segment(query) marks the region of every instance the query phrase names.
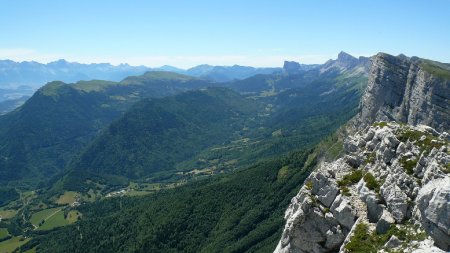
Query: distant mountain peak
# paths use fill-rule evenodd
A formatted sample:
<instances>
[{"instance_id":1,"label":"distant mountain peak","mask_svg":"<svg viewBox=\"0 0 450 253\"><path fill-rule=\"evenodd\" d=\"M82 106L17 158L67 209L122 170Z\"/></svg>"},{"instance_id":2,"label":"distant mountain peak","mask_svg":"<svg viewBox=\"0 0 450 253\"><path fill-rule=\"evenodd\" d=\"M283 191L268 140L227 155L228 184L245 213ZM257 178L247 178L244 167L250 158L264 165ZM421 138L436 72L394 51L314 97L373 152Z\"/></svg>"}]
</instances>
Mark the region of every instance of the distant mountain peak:
<instances>
[{"instance_id":1,"label":"distant mountain peak","mask_svg":"<svg viewBox=\"0 0 450 253\"><path fill-rule=\"evenodd\" d=\"M363 66L364 66L366 69L369 64L369 59L365 57L359 57L359 59L343 51L341 51L338 55L337 59L335 60L328 60L321 68L322 72L337 68L343 70L349 70L354 68L358 66L358 65Z\"/></svg>"},{"instance_id":2,"label":"distant mountain peak","mask_svg":"<svg viewBox=\"0 0 450 253\"><path fill-rule=\"evenodd\" d=\"M338 60L356 59L356 57L355 57L350 54L343 51L341 51L338 55Z\"/></svg>"},{"instance_id":3,"label":"distant mountain peak","mask_svg":"<svg viewBox=\"0 0 450 253\"><path fill-rule=\"evenodd\" d=\"M341 51L338 55L337 62L342 65L346 67L352 67L358 64L358 59L355 57L343 51Z\"/></svg>"},{"instance_id":4,"label":"distant mountain peak","mask_svg":"<svg viewBox=\"0 0 450 253\"><path fill-rule=\"evenodd\" d=\"M301 69L301 66L299 62L293 61L284 61L283 69L286 73L291 74L299 73Z\"/></svg>"}]
</instances>

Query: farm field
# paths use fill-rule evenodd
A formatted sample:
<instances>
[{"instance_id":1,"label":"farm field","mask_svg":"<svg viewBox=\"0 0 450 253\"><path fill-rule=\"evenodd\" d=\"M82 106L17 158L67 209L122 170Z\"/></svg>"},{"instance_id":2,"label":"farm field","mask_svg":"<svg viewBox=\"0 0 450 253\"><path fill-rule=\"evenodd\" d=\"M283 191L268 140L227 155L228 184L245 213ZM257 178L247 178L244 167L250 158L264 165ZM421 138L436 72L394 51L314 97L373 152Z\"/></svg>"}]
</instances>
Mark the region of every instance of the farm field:
<instances>
[{"instance_id":1,"label":"farm field","mask_svg":"<svg viewBox=\"0 0 450 253\"><path fill-rule=\"evenodd\" d=\"M0 253L10 253L14 251L14 250L28 242L30 239L25 238L18 236L20 237L14 237L8 240L1 242L0 243Z\"/></svg>"}]
</instances>

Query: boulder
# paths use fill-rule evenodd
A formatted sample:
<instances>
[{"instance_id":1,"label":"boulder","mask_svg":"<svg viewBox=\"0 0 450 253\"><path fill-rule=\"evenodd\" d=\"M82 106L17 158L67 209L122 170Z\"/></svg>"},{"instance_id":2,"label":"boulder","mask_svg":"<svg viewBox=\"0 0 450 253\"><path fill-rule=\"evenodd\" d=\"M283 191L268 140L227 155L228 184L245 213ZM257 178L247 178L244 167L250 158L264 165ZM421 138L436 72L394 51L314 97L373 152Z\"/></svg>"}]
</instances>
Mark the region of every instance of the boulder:
<instances>
[{"instance_id":1,"label":"boulder","mask_svg":"<svg viewBox=\"0 0 450 253\"><path fill-rule=\"evenodd\" d=\"M396 248L402 245L402 241L398 239L395 235L392 235L388 241L385 245L384 247L390 249Z\"/></svg>"},{"instance_id":2,"label":"boulder","mask_svg":"<svg viewBox=\"0 0 450 253\"><path fill-rule=\"evenodd\" d=\"M396 181L390 174L381 188L381 193L386 202L388 209L391 213L396 222L401 223L405 218L407 213L408 207L408 198L406 194L399 187L396 183Z\"/></svg>"},{"instance_id":3,"label":"boulder","mask_svg":"<svg viewBox=\"0 0 450 253\"><path fill-rule=\"evenodd\" d=\"M345 227L349 230L350 230L355 222L356 218L356 216L350 204L349 200L341 195L339 195L336 199L331 208L333 215L341 225Z\"/></svg>"},{"instance_id":4,"label":"boulder","mask_svg":"<svg viewBox=\"0 0 450 253\"><path fill-rule=\"evenodd\" d=\"M380 203L379 205L379 200L375 197L376 196L372 194L366 197L367 212L369 221L374 223L378 221L382 214L384 209L382 205Z\"/></svg>"},{"instance_id":5,"label":"boulder","mask_svg":"<svg viewBox=\"0 0 450 253\"><path fill-rule=\"evenodd\" d=\"M391 214L386 210L383 210L383 213L378 221L376 225L376 232L379 234L384 234L388 231L391 226L391 225L395 223L395 221Z\"/></svg>"},{"instance_id":6,"label":"boulder","mask_svg":"<svg viewBox=\"0 0 450 253\"><path fill-rule=\"evenodd\" d=\"M335 249L339 249L340 246L346 237L342 230L341 226L338 225L338 226L332 228L326 232L326 241L325 248L335 250Z\"/></svg>"},{"instance_id":7,"label":"boulder","mask_svg":"<svg viewBox=\"0 0 450 253\"><path fill-rule=\"evenodd\" d=\"M345 140L344 145L345 150L349 152L353 153L358 151L358 143L354 140L350 139L346 139L348 140Z\"/></svg>"},{"instance_id":8,"label":"boulder","mask_svg":"<svg viewBox=\"0 0 450 253\"><path fill-rule=\"evenodd\" d=\"M311 190L311 191L324 206L329 207L330 207L339 191L338 185L334 179L332 179L332 175L331 175L324 170L323 172L315 174L310 180L311 180L313 186Z\"/></svg>"}]
</instances>

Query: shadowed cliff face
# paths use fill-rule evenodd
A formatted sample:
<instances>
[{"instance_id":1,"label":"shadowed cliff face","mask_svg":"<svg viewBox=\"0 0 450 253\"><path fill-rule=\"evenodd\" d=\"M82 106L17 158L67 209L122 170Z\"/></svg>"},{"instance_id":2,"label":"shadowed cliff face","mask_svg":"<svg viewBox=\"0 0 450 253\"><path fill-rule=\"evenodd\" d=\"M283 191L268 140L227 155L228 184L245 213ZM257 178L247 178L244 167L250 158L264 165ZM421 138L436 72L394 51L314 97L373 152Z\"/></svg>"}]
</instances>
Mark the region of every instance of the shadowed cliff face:
<instances>
[{"instance_id":1,"label":"shadowed cliff face","mask_svg":"<svg viewBox=\"0 0 450 253\"><path fill-rule=\"evenodd\" d=\"M374 57L367 88L360 105L359 121L361 128L375 121L396 121L413 125L424 124L435 128L440 131L449 130L450 108L450 81L448 77L450 69L447 65L420 59L415 57L409 58L402 56L397 57L389 55L383 53L379 53Z\"/></svg>"}]
</instances>

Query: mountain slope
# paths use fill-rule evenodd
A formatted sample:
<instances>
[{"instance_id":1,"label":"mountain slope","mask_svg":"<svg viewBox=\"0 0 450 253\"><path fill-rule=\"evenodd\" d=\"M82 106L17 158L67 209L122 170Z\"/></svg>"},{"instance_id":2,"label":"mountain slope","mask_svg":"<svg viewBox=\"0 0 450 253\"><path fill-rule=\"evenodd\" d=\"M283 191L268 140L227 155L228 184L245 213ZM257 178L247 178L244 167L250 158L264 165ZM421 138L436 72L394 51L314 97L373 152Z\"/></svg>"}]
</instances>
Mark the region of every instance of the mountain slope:
<instances>
[{"instance_id":1,"label":"mountain slope","mask_svg":"<svg viewBox=\"0 0 450 253\"><path fill-rule=\"evenodd\" d=\"M167 172L175 170L175 164L190 158L203 149L207 148L231 139L233 135L239 135L239 131L245 126L246 118L256 116L258 105L251 101L230 90L222 88L211 88L206 90L188 92L175 96L159 99L150 99L144 100L135 105L121 118L115 122L85 149L79 159L75 160L69 167L75 175L81 171L99 175L107 174L126 177L132 179L141 179L149 177L158 172Z\"/></svg>"},{"instance_id":2,"label":"mountain slope","mask_svg":"<svg viewBox=\"0 0 450 253\"><path fill-rule=\"evenodd\" d=\"M133 104L145 97L160 97L192 89L209 86L209 82L177 74L166 72L149 72L141 76L128 78L120 82L96 81L84 81L73 84L67 84L60 82L52 82L41 88L22 106L13 112L0 117L0 175L0 181L13 185L15 181L25 179L33 185L47 180L61 171L69 160L102 129L119 116Z\"/></svg>"},{"instance_id":3,"label":"mountain slope","mask_svg":"<svg viewBox=\"0 0 450 253\"><path fill-rule=\"evenodd\" d=\"M80 210L85 218L76 226L71 226L37 238L35 243L39 243L36 252L131 252L272 252L276 244L276 238L280 235L282 223L282 213L290 198L298 189L299 185L309 173L309 169L314 165L312 156L307 162L309 152L298 152L287 157L261 163L239 172L227 174L196 182L162 193L140 198L119 198L84 206Z\"/></svg>"}]
</instances>

